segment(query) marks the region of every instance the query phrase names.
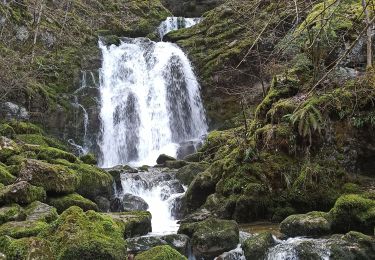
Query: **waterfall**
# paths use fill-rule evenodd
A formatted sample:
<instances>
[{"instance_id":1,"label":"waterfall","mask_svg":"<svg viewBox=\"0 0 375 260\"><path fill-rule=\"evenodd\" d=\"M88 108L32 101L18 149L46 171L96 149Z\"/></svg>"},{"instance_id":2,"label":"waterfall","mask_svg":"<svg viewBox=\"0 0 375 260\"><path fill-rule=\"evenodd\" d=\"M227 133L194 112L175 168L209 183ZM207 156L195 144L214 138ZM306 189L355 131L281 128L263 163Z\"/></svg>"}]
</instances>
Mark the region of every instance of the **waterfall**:
<instances>
[{"instance_id":1,"label":"waterfall","mask_svg":"<svg viewBox=\"0 0 375 260\"><path fill-rule=\"evenodd\" d=\"M202 21L202 18L193 18L175 17L169 17L164 21L162 22L158 28L158 31L160 39L162 40L163 38L168 32L184 28L189 28Z\"/></svg>"},{"instance_id":2,"label":"waterfall","mask_svg":"<svg viewBox=\"0 0 375 260\"><path fill-rule=\"evenodd\" d=\"M200 95L200 87L188 58L178 46L172 43L164 42L154 42L145 38L123 38L119 46L106 46L99 41L99 46L102 52L102 67L100 73L100 84L101 106L100 116L102 125L102 136L99 144L102 152L101 167L108 167L129 163L133 165L154 165L159 154L164 153L175 157L179 144L191 140L199 140L207 133L207 125Z\"/></svg>"}]
</instances>

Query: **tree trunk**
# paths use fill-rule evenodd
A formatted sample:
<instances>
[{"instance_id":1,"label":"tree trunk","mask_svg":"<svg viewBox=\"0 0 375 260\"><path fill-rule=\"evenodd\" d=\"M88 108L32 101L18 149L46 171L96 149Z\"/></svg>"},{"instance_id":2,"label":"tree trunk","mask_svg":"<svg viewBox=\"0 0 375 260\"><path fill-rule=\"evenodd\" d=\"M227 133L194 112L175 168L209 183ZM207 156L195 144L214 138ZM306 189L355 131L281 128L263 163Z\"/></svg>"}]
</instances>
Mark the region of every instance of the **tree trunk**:
<instances>
[{"instance_id":1,"label":"tree trunk","mask_svg":"<svg viewBox=\"0 0 375 260\"><path fill-rule=\"evenodd\" d=\"M362 5L364 9L366 23L367 25L367 68L372 68L372 28L370 16L368 9L369 4L366 3L366 0L362 0Z\"/></svg>"}]
</instances>

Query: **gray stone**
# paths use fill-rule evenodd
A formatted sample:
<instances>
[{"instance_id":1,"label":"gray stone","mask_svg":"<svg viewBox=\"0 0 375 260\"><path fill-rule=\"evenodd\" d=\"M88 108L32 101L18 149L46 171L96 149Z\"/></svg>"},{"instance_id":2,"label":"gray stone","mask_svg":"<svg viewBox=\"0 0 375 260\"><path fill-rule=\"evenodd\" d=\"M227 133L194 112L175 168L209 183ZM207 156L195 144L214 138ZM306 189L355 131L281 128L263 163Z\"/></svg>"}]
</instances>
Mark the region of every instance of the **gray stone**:
<instances>
[{"instance_id":1,"label":"gray stone","mask_svg":"<svg viewBox=\"0 0 375 260\"><path fill-rule=\"evenodd\" d=\"M123 207L125 211L133 211L146 210L150 207L149 206L145 200L142 198L128 193L123 196Z\"/></svg>"},{"instance_id":2,"label":"gray stone","mask_svg":"<svg viewBox=\"0 0 375 260\"><path fill-rule=\"evenodd\" d=\"M29 32L27 28L28 27L22 26L20 26L16 31L16 36L17 40L24 42L25 41L29 38Z\"/></svg>"}]
</instances>

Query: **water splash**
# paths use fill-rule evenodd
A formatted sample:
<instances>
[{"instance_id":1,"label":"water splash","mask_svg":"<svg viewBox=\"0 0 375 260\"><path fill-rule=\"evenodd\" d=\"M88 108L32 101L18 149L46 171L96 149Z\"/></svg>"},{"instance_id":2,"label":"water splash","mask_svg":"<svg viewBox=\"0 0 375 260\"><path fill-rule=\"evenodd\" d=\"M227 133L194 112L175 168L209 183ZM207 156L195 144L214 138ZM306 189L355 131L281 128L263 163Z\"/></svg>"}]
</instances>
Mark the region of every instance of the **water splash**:
<instances>
[{"instance_id":1,"label":"water splash","mask_svg":"<svg viewBox=\"0 0 375 260\"><path fill-rule=\"evenodd\" d=\"M160 39L162 40L165 35L170 32L176 30L184 28L189 28L201 22L203 18L194 18L174 17L169 17L164 21L162 22L158 28L158 31Z\"/></svg>"},{"instance_id":2,"label":"water splash","mask_svg":"<svg viewBox=\"0 0 375 260\"><path fill-rule=\"evenodd\" d=\"M116 165L129 163L133 165L154 164L159 154L165 153L175 157L179 144L186 141L199 139L207 133L207 125L200 95L200 87L188 59L182 50L175 44L164 42L157 43L145 38L124 38L119 46L106 46L99 41L99 46L102 51L103 59L102 68L100 72L100 80L102 136L100 144L102 155L100 166L105 167L111 167Z\"/></svg>"}]
</instances>

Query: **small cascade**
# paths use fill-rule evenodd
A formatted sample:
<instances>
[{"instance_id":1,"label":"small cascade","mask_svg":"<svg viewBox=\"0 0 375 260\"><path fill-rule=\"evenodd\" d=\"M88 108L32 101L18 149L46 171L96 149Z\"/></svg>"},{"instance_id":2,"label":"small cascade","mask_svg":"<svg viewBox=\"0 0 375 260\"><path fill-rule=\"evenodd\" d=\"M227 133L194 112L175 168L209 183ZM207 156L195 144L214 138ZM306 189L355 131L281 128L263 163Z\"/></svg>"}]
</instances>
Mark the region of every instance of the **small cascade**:
<instances>
[{"instance_id":1,"label":"small cascade","mask_svg":"<svg viewBox=\"0 0 375 260\"><path fill-rule=\"evenodd\" d=\"M160 39L163 40L163 37L168 33L172 31L184 28L188 28L193 26L197 24L202 21L202 18L194 18L174 17L169 17L164 21L162 22L158 28L158 31Z\"/></svg>"},{"instance_id":2,"label":"small cascade","mask_svg":"<svg viewBox=\"0 0 375 260\"><path fill-rule=\"evenodd\" d=\"M99 145L102 152L101 167L110 167L121 164L144 165L154 165L159 154L164 153L176 157L179 145L188 141L199 142L207 132L207 125L200 95L200 87L187 57L177 45L165 42L154 42L145 38L123 38L120 46L106 46L99 42L103 57L102 68L100 74L100 84L101 106L100 116L102 125L102 137Z\"/></svg>"},{"instance_id":3,"label":"small cascade","mask_svg":"<svg viewBox=\"0 0 375 260\"><path fill-rule=\"evenodd\" d=\"M286 240L280 240L276 239L277 245L269 249L266 260L296 260L305 259L304 255L307 251L311 259L315 259L328 260L330 255L330 251L327 247L328 241L327 239L315 239L309 238L298 237L294 238L290 238Z\"/></svg>"},{"instance_id":4,"label":"small cascade","mask_svg":"<svg viewBox=\"0 0 375 260\"><path fill-rule=\"evenodd\" d=\"M131 173L122 174L121 177L122 190L118 197L124 197L128 199L127 203L134 205L137 203L137 197L141 198L146 202L148 206L147 210L151 212L152 216L152 235L159 235L176 233L178 229L177 219L174 217L180 215L179 208L174 206L185 193L185 189L178 180L174 179L174 172L166 172L161 169L155 168L150 168L147 172ZM129 196L130 194L134 196ZM132 201L129 200L130 197Z\"/></svg>"}]
</instances>

